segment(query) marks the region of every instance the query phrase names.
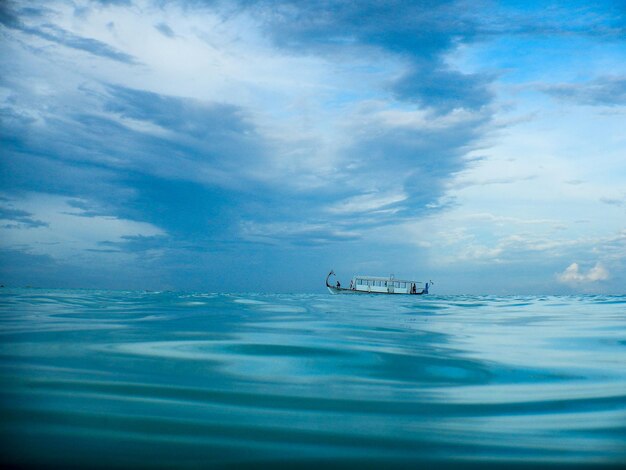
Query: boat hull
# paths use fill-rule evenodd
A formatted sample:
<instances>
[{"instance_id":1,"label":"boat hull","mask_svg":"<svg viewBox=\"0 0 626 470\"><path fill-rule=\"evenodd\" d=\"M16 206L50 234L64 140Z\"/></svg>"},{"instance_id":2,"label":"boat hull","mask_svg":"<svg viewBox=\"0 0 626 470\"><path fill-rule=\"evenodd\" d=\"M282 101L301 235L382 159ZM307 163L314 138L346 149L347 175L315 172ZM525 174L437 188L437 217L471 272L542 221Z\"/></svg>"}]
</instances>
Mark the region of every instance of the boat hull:
<instances>
[{"instance_id":1,"label":"boat hull","mask_svg":"<svg viewBox=\"0 0 626 470\"><path fill-rule=\"evenodd\" d=\"M346 288L339 288L327 285L327 288L331 294L365 294L388 295L421 295L425 292L410 293L402 292L378 292L372 291L358 290Z\"/></svg>"},{"instance_id":2,"label":"boat hull","mask_svg":"<svg viewBox=\"0 0 626 470\"><path fill-rule=\"evenodd\" d=\"M345 288L340 288L329 286L327 286L327 288L331 294L352 294L365 293L369 293L367 292L357 291Z\"/></svg>"}]
</instances>

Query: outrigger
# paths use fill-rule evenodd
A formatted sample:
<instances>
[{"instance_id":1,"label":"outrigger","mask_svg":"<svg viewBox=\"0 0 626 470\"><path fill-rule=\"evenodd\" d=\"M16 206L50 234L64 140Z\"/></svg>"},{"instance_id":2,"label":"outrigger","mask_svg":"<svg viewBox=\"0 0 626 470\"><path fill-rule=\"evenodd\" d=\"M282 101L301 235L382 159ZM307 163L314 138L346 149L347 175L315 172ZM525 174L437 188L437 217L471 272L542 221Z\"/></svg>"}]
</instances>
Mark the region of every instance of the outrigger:
<instances>
[{"instance_id":1,"label":"outrigger","mask_svg":"<svg viewBox=\"0 0 626 470\"><path fill-rule=\"evenodd\" d=\"M331 294L394 294L417 295L429 294L429 285L434 284L430 281L425 283L407 280L395 279L393 275L386 277L381 277L357 275L352 278L349 287L342 287L338 280L334 286L329 283L330 277L336 275L332 269L327 276L326 281L326 286Z\"/></svg>"}]
</instances>

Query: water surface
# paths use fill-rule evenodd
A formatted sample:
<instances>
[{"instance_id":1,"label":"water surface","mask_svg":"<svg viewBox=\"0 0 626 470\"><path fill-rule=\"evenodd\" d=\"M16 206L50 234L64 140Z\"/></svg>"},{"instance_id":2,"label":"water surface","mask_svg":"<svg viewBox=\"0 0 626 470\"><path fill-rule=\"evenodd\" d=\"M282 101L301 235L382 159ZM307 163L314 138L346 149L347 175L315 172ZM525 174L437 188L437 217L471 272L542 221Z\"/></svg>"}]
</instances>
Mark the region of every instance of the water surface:
<instances>
[{"instance_id":1,"label":"water surface","mask_svg":"<svg viewBox=\"0 0 626 470\"><path fill-rule=\"evenodd\" d=\"M224 294L68 290L4 289L0 293L0 432L3 463L15 466L96 467L207 467L257 465L415 466L421 464L482 467L486 465L615 466L626 463L626 296L528 297L462 296L366 296Z\"/></svg>"}]
</instances>

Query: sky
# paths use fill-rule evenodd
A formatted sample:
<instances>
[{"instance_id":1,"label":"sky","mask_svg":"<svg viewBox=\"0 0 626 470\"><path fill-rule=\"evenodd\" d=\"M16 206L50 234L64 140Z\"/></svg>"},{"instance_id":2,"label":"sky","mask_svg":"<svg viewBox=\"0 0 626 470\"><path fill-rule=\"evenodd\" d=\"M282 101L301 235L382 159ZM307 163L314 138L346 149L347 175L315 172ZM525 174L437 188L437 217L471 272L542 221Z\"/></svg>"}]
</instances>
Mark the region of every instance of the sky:
<instances>
[{"instance_id":1,"label":"sky","mask_svg":"<svg viewBox=\"0 0 626 470\"><path fill-rule=\"evenodd\" d=\"M245 292L324 292L324 278L331 267L345 284L355 274L388 276L434 282L434 293L519 294L626 293L626 1L320 1L210 0L24 1L0 1L0 283L9 286Z\"/></svg>"}]
</instances>

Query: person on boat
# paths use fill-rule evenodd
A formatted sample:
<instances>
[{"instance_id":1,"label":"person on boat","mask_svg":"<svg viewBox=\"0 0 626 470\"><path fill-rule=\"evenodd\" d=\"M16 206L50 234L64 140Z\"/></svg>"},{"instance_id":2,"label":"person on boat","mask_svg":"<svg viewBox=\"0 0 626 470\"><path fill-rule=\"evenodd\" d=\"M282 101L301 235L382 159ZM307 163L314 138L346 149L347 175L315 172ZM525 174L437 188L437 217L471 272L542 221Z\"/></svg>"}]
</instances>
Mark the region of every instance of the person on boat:
<instances>
[{"instance_id":1,"label":"person on boat","mask_svg":"<svg viewBox=\"0 0 626 470\"><path fill-rule=\"evenodd\" d=\"M414 294L418 293L416 291L416 284L414 283L413 282L412 287L411 293Z\"/></svg>"},{"instance_id":2,"label":"person on boat","mask_svg":"<svg viewBox=\"0 0 626 470\"><path fill-rule=\"evenodd\" d=\"M351 280L350 283L350 288L352 291L353 287L353 280Z\"/></svg>"},{"instance_id":3,"label":"person on boat","mask_svg":"<svg viewBox=\"0 0 626 470\"><path fill-rule=\"evenodd\" d=\"M336 286L337 288L341 288L341 285L339 281L337 281Z\"/></svg>"}]
</instances>

